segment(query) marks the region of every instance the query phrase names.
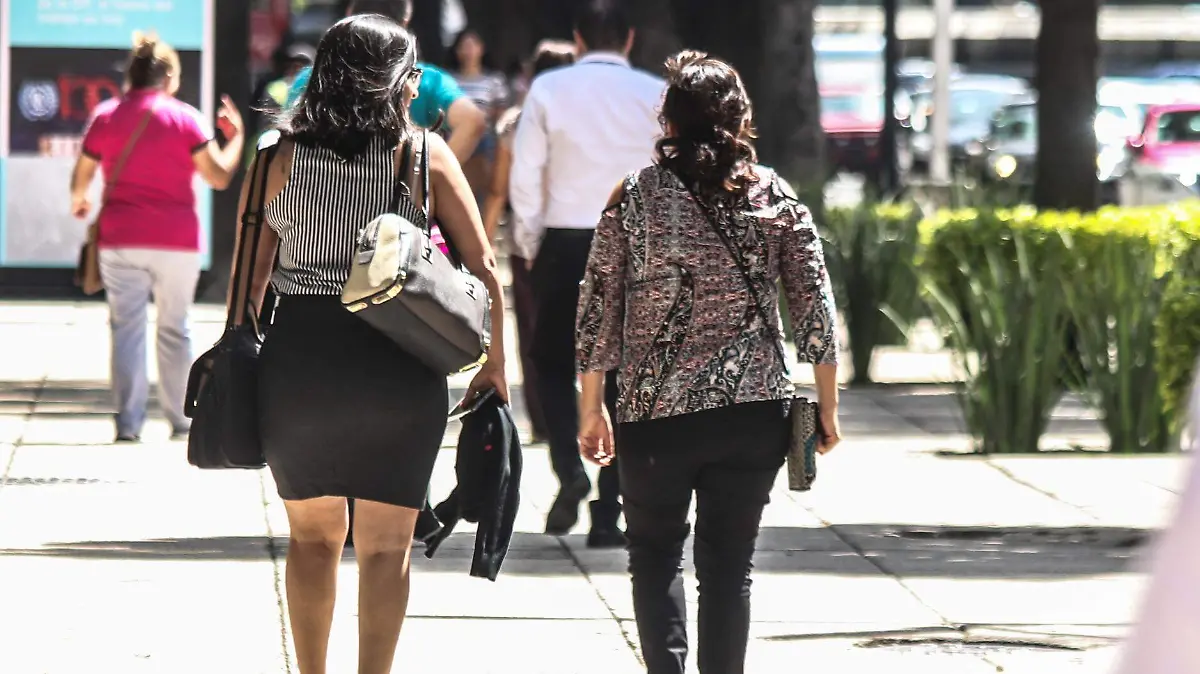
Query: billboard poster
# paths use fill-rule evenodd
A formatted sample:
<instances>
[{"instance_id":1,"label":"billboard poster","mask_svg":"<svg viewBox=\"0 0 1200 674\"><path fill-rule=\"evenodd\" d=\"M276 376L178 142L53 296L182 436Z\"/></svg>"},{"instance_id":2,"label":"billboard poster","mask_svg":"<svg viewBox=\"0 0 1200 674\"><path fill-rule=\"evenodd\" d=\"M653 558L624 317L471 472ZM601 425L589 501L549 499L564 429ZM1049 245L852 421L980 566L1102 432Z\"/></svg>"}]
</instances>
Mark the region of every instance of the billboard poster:
<instances>
[{"instance_id":1,"label":"billboard poster","mask_svg":"<svg viewBox=\"0 0 1200 674\"><path fill-rule=\"evenodd\" d=\"M179 52L182 72L178 98L200 109L205 119L213 119L213 17L212 0L0 0L0 267L73 267L87 226L69 213L69 180L88 120L97 104L122 94L125 64L135 31L155 33ZM210 267L211 192L197 176L195 186L202 231L203 267ZM92 184L92 202L99 204L102 175Z\"/></svg>"}]
</instances>

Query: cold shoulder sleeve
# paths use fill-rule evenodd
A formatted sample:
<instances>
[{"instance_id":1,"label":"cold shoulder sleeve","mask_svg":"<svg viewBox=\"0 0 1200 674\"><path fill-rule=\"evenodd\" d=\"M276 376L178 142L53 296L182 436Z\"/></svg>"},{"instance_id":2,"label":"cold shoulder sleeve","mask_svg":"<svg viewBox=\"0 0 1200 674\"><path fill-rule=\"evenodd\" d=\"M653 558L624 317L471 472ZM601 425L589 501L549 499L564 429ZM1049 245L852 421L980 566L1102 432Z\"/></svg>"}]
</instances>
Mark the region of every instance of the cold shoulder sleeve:
<instances>
[{"instance_id":1,"label":"cold shoulder sleeve","mask_svg":"<svg viewBox=\"0 0 1200 674\"><path fill-rule=\"evenodd\" d=\"M791 187L776 174L771 179L771 198L775 202L778 227L782 229L780 252L780 273L790 319L795 335L799 361L815 364L837 364L839 356L837 333L837 312L821 242L810 211L800 202Z\"/></svg>"},{"instance_id":2,"label":"cold shoulder sleeve","mask_svg":"<svg viewBox=\"0 0 1200 674\"><path fill-rule=\"evenodd\" d=\"M625 279L627 248L623 232L623 220L629 198L627 190L621 204L611 206L604 211L595 232L583 281L581 286L576 325L577 365L579 373L618 370L621 360L626 286Z\"/></svg>"}]
</instances>

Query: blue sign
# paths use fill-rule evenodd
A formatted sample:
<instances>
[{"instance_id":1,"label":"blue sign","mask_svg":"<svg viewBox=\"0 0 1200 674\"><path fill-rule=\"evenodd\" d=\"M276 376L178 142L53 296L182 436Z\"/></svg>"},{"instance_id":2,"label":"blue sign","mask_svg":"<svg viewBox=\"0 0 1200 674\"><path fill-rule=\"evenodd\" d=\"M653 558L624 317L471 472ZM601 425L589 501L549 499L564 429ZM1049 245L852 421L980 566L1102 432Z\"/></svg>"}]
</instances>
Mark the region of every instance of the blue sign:
<instances>
[{"instance_id":1,"label":"blue sign","mask_svg":"<svg viewBox=\"0 0 1200 674\"><path fill-rule=\"evenodd\" d=\"M131 36L134 31L153 32L162 40L179 50L200 50L203 46L206 0L13 0L9 2L10 44L15 47L76 47L128 49L132 46Z\"/></svg>"}]
</instances>

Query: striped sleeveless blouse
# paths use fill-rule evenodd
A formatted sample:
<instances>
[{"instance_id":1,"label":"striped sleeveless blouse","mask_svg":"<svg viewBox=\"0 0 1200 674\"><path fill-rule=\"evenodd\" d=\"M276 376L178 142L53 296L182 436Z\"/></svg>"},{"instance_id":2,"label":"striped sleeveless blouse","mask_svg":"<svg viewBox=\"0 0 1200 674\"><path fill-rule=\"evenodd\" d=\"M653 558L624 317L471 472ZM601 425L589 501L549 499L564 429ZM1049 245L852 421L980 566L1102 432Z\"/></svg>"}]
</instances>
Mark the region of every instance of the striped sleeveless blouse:
<instances>
[{"instance_id":1,"label":"striped sleeveless blouse","mask_svg":"<svg viewBox=\"0 0 1200 674\"><path fill-rule=\"evenodd\" d=\"M281 193L267 205L265 216L268 224L279 237L279 254L272 280L276 292L282 295L340 295L349 275L358 235L361 229L388 210L393 198L397 178L394 157L395 147L387 147L382 137L372 140L366 151L353 159L347 160L328 149L296 143L290 177ZM426 225L425 213L408 199L401 199L398 213L418 226Z\"/></svg>"}]
</instances>

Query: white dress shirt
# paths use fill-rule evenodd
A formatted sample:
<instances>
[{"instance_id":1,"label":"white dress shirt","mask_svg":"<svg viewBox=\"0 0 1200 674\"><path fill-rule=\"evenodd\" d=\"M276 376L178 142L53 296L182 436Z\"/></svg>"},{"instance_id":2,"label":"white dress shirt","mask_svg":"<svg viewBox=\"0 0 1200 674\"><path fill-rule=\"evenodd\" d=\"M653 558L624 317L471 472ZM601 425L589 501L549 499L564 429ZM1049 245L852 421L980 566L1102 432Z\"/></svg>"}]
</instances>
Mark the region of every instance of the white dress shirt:
<instances>
[{"instance_id":1,"label":"white dress shirt","mask_svg":"<svg viewBox=\"0 0 1200 674\"><path fill-rule=\"evenodd\" d=\"M658 114L666 82L648 73L631 68L626 59L614 53L591 52L572 65L546 72L534 80L524 103L513 145L513 161L510 179L510 202L515 216L514 243L526 260L533 260L546 228L594 229L614 188L627 173L643 168L652 162L655 143L661 133Z\"/></svg>"}]
</instances>

